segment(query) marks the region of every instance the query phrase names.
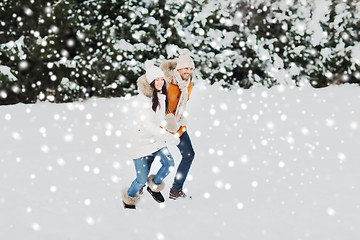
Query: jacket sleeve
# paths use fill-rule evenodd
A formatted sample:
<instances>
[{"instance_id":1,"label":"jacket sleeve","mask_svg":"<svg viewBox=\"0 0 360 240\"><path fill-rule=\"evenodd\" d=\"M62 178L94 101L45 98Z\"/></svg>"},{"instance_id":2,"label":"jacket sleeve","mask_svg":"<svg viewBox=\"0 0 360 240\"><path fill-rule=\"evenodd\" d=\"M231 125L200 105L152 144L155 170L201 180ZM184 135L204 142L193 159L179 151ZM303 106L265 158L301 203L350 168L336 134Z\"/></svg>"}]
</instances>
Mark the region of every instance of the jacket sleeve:
<instances>
[{"instance_id":1,"label":"jacket sleeve","mask_svg":"<svg viewBox=\"0 0 360 240\"><path fill-rule=\"evenodd\" d=\"M158 140L163 139L163 133L165 130L161 128L160 127L159 123L156 122L155 112L152 110L150 102L146 102L140 101L138 106L137 107L137 114L138 118L137 120L141 130L148 133Z\"/></svg>"},{"instance_id":2,"label":"jacket sleeve","mask_svg":"<svg viewBox=\"0 0 360 240\"><path fill-rule=\"evenodd\" d=\"M152 135L158 140L163 140L164 138L164 134L166 131L159 126L153 123L146 123L144 126L144 130L151 134Z\"/></svg>"}]
</instances>

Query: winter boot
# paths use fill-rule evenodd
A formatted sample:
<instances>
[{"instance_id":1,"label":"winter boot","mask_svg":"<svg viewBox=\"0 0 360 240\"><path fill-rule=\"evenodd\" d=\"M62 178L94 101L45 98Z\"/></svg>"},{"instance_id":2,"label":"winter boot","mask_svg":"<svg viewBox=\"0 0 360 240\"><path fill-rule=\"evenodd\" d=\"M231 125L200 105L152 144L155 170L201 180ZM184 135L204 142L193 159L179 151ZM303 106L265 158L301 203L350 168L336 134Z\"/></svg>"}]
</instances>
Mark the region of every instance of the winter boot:
<instances>
[{"instance_id":1,"label":"winter boot","mask_svg":"<svg viewBox=\"0 0 360 240\"><path fill-rule=\"evenodd\" d=\"M169 198L174 200L188 198L188 199L192 199L192 197L187 195L182 191L181 190L179 191L171 189L170 188L169 197Z\"/></svg>"},{"instance_id":2,"label":"winter boot","mask_svg":"<svg viewBox=\"0 0 360 240\"><path fill-rule=\"evenodd\" d=\"M160 184L156 184L151 180L156 176L154 175L150 175L148 178L147 183L148 185L147 190L151 195L156 202L161 203L165 201L164 197L163 196L160 191L164 189L165 187L165 183L163 182Z\"/></svg>"},{"instance_id":3,"label":"winter boot","mask_svg":"<svg viewBox=\"0 0 360 240\"><path fill-rule=\"evenodd\" d=\"M129 196L128 193L129 188L126 188L122 190L121 195L122 193L122 198L123 204L125 209L136 209L136 204L140 201L140 197L137 193L134 197Z\"/></svg>"}]
</instances>

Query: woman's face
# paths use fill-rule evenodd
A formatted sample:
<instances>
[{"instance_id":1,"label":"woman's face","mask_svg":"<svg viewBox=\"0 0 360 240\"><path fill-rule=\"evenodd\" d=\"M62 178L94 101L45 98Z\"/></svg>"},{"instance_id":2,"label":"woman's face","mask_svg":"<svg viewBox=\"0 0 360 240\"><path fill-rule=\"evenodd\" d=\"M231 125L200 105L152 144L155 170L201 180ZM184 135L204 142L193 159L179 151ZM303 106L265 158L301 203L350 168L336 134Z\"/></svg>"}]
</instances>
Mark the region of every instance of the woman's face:
<instances>
[{"instance_id":1,"label":"woman's face","mask_svg":"<svg viewBox=\"0 0 360 240\"><path fill-rule=\"evenodd\" d=\"M160 78L157 78L153 81L155 81L154 84L155 88L157 91L161 91L163 87L164 83L164 78L162 77L158 77Z\"/></svg>"}]
</instances>

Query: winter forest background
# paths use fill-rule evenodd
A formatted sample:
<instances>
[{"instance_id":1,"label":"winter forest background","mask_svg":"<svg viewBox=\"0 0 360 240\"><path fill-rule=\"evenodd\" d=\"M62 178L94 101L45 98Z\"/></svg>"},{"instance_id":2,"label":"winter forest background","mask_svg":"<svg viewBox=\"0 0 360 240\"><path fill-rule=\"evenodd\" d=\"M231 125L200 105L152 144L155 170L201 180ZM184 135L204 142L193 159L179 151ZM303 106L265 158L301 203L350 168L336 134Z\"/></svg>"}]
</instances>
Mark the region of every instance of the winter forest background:
<instances>
[{"instance_id":1,"label":"winter forest background","mask_svg":"<svg viewBox=\"0 0 360 240\"><path fill-rule=\"evenodd\" d=\"M144 1L100 0L0 0L0 207L0 239L53 240L85 240L153 239L160 240L207 239L283 240L360 240L360 164L359 159L360 125L359 96L360 72L360 0L250 0ZM164 204L157 204L146 191L136 210L130 211L123 208L120 195L121 189L129 185L136 175L132 160L127 156L129 133L135 114L133 110L136 91L136 79L144 73L144 61L155 58L157 66L165 59L177 58L179 48L189 48L196 63L194 86L187 109L189 134L196 153L184 190L193 200L171 201L167 198ZM176 146L168 146L177 166L181 155ZM173 170L166 179L166 197L175 174ZM161 163L153 162L152 171L156 171Z\"/></svg>"},{"instance_id":2,"label":"winter forest background","mask_svg":"<svg viewBox=\"0 0 360 240\"><path fill-rule=\"evenodd\" d=\"M212 84L220 81L225 88L235 84L245 89L255 85L264 85L268 87L280 84L299 86L302 82L309 82L314 88L325 87L331 84L360 83L359 67L360 63L360 1L344 0L223 0L169 1L95 0L82 1L72 0L2 0L0 4L0 104L27 103L34 103L38 101L63 102L85 99L93 96L106 97L119 97L136 93L136 80L144 71L143 63L148 59L156 59L159 65L163 60L177 57L177 49L186 47L192 52L197 66L196 72L198 79L205 79Z\"/></svg>"}]
</instances>

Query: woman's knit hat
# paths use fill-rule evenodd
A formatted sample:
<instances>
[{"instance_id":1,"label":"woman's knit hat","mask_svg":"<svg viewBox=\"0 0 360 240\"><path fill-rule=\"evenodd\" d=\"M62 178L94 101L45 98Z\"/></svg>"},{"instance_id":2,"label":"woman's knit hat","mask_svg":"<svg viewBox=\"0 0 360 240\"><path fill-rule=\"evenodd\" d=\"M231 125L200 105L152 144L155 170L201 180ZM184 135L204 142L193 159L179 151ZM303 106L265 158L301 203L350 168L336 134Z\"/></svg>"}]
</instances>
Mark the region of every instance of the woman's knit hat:
<instances>
[{"instance_id":1,"label":"woman's knit hat","mask_svg":"<svg viewBox=\"0 0 360 240\"><path fill-rule=\"evenodd\" d=\"M165 76L163 72L160 68L155 66L153 63L153 61L147 60L145 63L146 74L146 78L148 83L151 84L152 81L160 77L164 78L165 80Z\"/></svg>"},{"instance_id":2,"label":"woman's knit hat","mask_svg":"<svg viewBox=\"0 0 360 240\"><path fill-rule=\"evenodd\" d=\"M178 59L177 58L177 63L176 70L184 68L193 68L194 70L195 66L193 60L190 55L190 51L187 49L182 49L179 51L180 55Z\"/></svg>"}]
</instances>

